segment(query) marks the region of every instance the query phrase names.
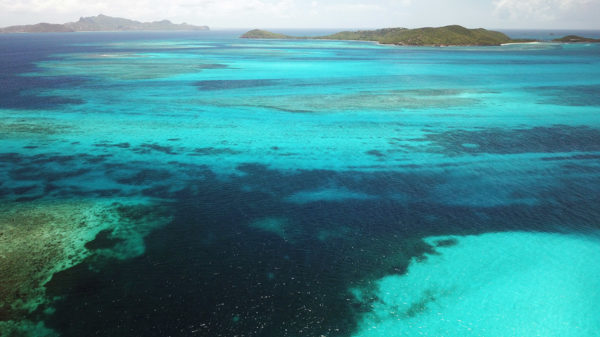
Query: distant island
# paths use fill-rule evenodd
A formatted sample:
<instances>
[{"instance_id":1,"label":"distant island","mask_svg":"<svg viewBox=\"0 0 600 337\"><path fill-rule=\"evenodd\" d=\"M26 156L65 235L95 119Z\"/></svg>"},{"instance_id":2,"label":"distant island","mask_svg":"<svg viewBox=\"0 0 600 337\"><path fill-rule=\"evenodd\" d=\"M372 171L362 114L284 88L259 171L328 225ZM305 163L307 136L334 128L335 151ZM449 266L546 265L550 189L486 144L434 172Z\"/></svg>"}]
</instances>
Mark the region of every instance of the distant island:
<instances>
[{"instance_id":1,"label":"distant island","mask_svg":"<svg viewBox=\"0 0 600 337\"><path fill-rule=\"evenodd\" d=\"M470 29L457 25L440 27L430 27L413 29L401 28L391 28L372 30L346 31L324 36L312 37L296 37L274 33L262 30L253 30L246 33L241 36L243 38L266 39L310 39L343 40L372 41L384 44L389 44L415 46L466 46L470 45L481 46L493 46L505 43L516 42L506 35L500 32L488 30L482 28L474 29Z\"/></svg>"},{"instance_id":2,"label":"distant island","mask_svg":"<svg viewBox=\"0 0 600 337\"><path fill-rule=\"evenodd\" d=\"M482 28L474 29L470 29L457 25L451 25L442 27L429 27L413 29L401 28L391 28L372 30L345 31L329 35L312 37L301 37L285 35L257 29L249 31L242 35L241 38L256 39L303 39L336 40L371 41L386 44L413 46L497 46L509 43L519 43L538 42L540 41L529 39L512 39L503 33L496 31L487 30ZM566 43L589 42L600 42L600 39L592 39L573 35L557 39L552 42Z\"/></svg>"},{"instance_id":3,"label":"distant island","mask_svg":"<svg viewBox=\"0 0 600 337\"><path fill-rule=\"evenodd\" d=\"M588 43L590 42L595 43L599 43L600 39L596 39L583 37L575 35L569 35L564 37L552 40L555 42L570 43Z\"/></svg>"},{"instance_id":4,"label":"distant island","mask_svg":"<svg viewBox=\"0 0 600 337\"><path fill-rule=\"evenodd\" d=\"M197 26L186 24L175 24L167 20L148 22L141 22L122 18L112 17L101 14L93 17L81 17L79 21L62 24L58 24L40 23L32 25L26 25L12 26L0 29L0 33L37 33L60 32L78 32L101 31L200 31L209 30L209 26Z\"/></svg>"}]
</instances>

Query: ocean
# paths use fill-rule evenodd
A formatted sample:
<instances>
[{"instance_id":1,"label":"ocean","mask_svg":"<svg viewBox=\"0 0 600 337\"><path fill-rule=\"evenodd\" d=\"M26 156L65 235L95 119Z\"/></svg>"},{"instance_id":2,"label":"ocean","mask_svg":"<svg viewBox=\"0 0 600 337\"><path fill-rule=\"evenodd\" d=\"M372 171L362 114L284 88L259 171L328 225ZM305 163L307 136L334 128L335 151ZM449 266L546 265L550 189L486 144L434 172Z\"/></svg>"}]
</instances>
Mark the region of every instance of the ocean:
<instances>
[{"instance_id":1,"label":"ocean","mask_svg":"<svg viewBox=\"0 0 600 337\"><path fill-rule=\"evenodd\" d=\"M298 40L239 40L242 31L227 30L206 32L0 34L0 336L168 336L365 337L380 336L593 337L600 331L600 194L600 44L520 44L495 47L399 47L365 42ZM554 36L545 31L506 31L515 38ZM296 33L321 34L316 30Z\"/></svg>"}]
</instances>

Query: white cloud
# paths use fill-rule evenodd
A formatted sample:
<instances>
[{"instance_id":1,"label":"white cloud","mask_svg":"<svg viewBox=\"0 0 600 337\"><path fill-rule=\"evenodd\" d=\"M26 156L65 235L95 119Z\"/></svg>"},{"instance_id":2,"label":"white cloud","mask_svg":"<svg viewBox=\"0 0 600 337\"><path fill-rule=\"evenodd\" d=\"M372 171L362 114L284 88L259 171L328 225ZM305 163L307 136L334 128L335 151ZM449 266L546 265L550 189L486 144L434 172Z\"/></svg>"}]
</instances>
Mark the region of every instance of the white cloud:
<instances>
[{"instance_id":1,"label":"white cloud","mask_svg":"<svg viewBox=\"0 0 600 337\"><path fill-rule=\"evenodd\" d=\"M567 12L585 9L584 8L588 5L594 2L598 2L598 0L497 0L493 2L495 7L494 14L512 20L524 20L551 21L559 18Z\"/></svg>"},{"instance_id":2,"label":"white cloud","mask_svg":"<svg viewBox=\"0 0 600 337\"><path fill-rule=\"evenodd\" d=\"M146 21L164 19L170 19L174 21L185 21L198 24L205 24L209 21L230 22L229 26L242 26L247 24L248 18L255 20L261 16L263 21L285 19L298 12L297 5L298 0L173 0L169 1L157 0L15 0L0 0L0 20L7 21L23 20L19 17L31 17L27 22L7 22L7 24L32 23L41 21L62 22L77 20L81 16L93 16L101 13L112 16L117 16Z\"/></svg>"},{"instance_id":3,"label":"white cloud","mask_svg":"<svg viewBox=\"0 0 600 337\"><path fill-rule=\"evenodd\" d=\"M109 8L103 1L83 0L15 0L0 0L0 9L7 11L24 12L30 12L39 13L48 11L53 12L64 13L71 12L76 9L84 8L88 9Z\"/></svg>"},{"instance_id":4,"label":"white cloud","mask_svg":"<svg viewBox=\"0 0 600 337\"><path fill-rule=\"evenodd\" d=\"M522 28L573 27L600 28L596 16L600 9L600 0L399 0L168 0L0 0L0 26L46 22L62 23L77 20L81 16L91 16L99 14L122 17L143 21L166 19L173 21L217 27L271 28L275 27L318 28L330 27L339 28L390 27L395 26L414 27L459 24L466 26L483 26L487 28L509 27Z\"/></svg>"}]
</instances>

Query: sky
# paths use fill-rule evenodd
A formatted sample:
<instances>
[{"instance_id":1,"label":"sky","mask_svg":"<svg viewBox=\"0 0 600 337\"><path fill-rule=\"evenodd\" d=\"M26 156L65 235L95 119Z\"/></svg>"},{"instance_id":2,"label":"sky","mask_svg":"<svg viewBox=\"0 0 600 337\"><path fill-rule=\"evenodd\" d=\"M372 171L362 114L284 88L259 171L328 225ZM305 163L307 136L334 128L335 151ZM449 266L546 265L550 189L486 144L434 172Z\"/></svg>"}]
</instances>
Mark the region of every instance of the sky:
<instances>
[{"instance_id":1,"label":"sky","mask_svg":"<svg viewBox=\"0 0 600 337\"><path fill-rule=\"evenodd\" d=\"M144 21L168 19L176 23L184 22L199 25L207 25L214 29L219 28L365 28L442 26L452 24L459 24L470 28L541 29L600 29L600 0L373 0L369 1L347 0L66 0L0 0L0 27L21 24L31 24L40 22L61 23L76 21L82 16L93 16L102 14Z\"/></svg>"}]
</instances>

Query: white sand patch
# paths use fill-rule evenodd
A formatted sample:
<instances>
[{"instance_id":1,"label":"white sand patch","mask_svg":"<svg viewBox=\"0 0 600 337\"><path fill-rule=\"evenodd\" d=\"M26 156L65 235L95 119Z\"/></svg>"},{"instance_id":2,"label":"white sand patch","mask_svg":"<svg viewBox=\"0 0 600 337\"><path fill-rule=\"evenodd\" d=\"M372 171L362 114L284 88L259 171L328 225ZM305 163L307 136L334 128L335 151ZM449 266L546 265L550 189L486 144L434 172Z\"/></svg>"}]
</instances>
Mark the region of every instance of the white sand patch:
<instances>
[{"instance_id":1,"label":"white sand patch","mask_svg":"<svg viewBox=\"0 0 600 337\"><path fill-rule=\"evenodd\" d=\"M384 277L378 281L373 292L357 289L352 290L358 300L371 304L372 311L363 315L356 336L444 336L449 337L458 336L513 337L532 336L596 337L600 328L600 315L596 309L600 299L600 238L596 232L590 236L559 234L514 232L510 233L493 233L476 236L458 237L458 245L438 248L439 255L432 255L422 262L413 262L406 275ZM443 238L429 238L429 244ZM376 301L367 302L370 297Z\"/></svg>"}]
</instances>

